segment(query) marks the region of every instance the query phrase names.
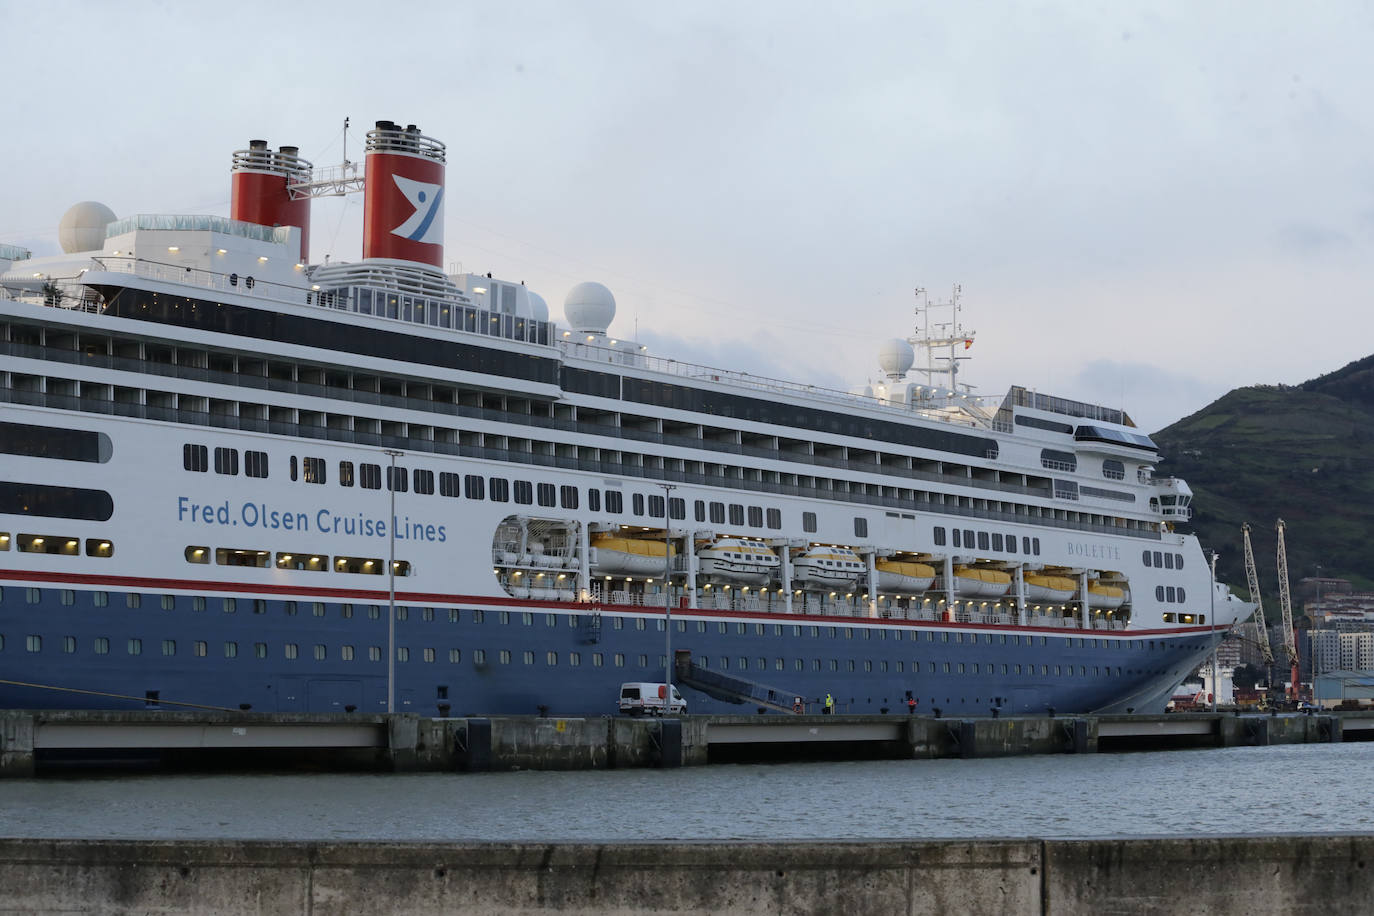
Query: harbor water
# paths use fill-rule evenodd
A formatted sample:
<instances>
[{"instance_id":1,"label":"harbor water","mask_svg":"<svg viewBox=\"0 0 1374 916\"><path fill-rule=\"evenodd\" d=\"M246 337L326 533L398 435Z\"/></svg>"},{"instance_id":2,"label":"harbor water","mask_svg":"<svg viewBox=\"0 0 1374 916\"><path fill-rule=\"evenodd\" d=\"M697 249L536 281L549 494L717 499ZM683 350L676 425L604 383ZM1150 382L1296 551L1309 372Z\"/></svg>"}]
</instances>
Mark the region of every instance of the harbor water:
<instances>
[{"instance_id":1,"label":"harbor water","mask_svg":"<svg viewBox=\"0 0 1374 916\"><path fill-rule=\"evenodd\" d=\"M1367 790L1374 743L1349 743L1068 756L757 765L718 765L671 770L418 774L83 775L0 781L0 836L26 838L213 839L476 841L604 841L1011 837L1055 838L1369 832L1374 829L1374 796Z\"/></svg>"}]
</instances>

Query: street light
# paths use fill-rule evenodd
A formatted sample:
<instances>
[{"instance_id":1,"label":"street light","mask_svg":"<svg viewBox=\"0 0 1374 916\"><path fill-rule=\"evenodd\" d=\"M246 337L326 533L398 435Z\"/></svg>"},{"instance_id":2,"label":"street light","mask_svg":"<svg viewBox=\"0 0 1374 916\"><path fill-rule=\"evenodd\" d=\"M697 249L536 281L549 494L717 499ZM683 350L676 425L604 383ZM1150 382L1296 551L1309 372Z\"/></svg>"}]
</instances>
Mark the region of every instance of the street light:
<instances>
[{"instance_id":1,"label":"street light","mask_svg":"<svg viewBox=\"0 0 1374 916\"><path fill-rule=\"evenodd\" d=\"M671 711L673 686L672 674L673 662L671 643L671 591L670 587L671 563L671 521L670 500L671 491L677 486L661 482L665 495L664 509L665 531L665 569L664 580L665 602L665 716Z\"/></svg>"},{"instance_id":2,"label":"street light","mask_svg":"<svg viewBox=\"0 0 1374 916\"><path fill-rule=\"evenodd\" d=\"M404 454L401 450L386 449L384 453L390 457L390 463L387 482L390 493L390 518L388 523L389 541L388 575L389 595L387 693L387 714L395 713L395 623L396 617L395 602L395 526L396 458Z\"/></svg>"},{"instance_id":3,"label":"street light","mask_svg":"<svg viewBox=\"0 0 1374 916\"><path fill-rule=\"evenodd\" d=\"M1214 714L1217 710L1219 687L1218 644L1215 635L1216 623L1215 619L1216 569L1218 554L1214 549L1211 556L1209 589L1210 601L1210 610L1209 623L1211 627L1212 643L1212 698L1211 708Z\"/></svg>"}]
</instances>

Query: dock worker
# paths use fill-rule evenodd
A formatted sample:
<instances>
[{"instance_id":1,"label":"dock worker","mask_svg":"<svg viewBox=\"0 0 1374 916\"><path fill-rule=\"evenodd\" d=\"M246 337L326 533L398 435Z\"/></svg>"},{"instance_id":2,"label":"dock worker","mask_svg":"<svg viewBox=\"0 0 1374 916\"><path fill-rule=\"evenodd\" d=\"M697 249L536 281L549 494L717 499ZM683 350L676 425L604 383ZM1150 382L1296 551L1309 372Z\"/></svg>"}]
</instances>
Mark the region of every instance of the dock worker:
<instances>
[{"instance_id":1,"label":"dock worker","mask_svg":"<svg viewBox=\"0 0 1374 916\"><path fill-rule=\"evenodd\" d=\"M824 710L825 714L833 714L834 702L833 697L827 692L824 703Z\"/></svg>"},{"instance_id":2,"label":"dock worker","mask_svg":"<svg viewBox=\"0 0 1374 916\"><path fill-rule=\"evenodd\" d=\"M917 705L917 701L915 697L909 694L907 700L909 715L914 715Z\"/></svg>"},{"instance_id":3,"label":"dock worker","mask_svg":"<svg viewBox=\"0 0 1374 916\"><path fill-rule=\"evenodd\" d=\"M804 703L802 697L798 696L794 696L793 713L799 715L804 713Z\"/></svg>"}]
</instances>

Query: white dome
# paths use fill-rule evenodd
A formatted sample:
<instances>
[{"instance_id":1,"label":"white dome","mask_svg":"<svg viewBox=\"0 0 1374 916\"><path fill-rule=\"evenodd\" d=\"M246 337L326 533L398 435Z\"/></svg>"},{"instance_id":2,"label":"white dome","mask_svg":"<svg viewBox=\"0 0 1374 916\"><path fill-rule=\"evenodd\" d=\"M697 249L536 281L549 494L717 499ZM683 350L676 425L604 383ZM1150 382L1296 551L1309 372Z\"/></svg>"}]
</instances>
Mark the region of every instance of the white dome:
<instances>
[{"instance_id":1,"label":"white dome","mask_svg":"<svg viewBox=\"0 0 1374 916\"><path fill-rule=\"evenodd\" d=\"M70 207L60 220L58 231L60 244L65 254L100 250L104 244L107 226L116 220L115 213L103 204L92 201L83 201Z\"/></svg>"},{"instance_id":2,"label":"white dome","mask_svg":"<svg viewBox=\"0 0 1374 916\"><path fill-rule=\"evenodd\" d=\"M894 380L903 378L913 365L914 361L914 351L912 347L907 341L897 338L892 338L883 343L879 351L879 359L880 367L887 377Z\"/></svg>"},{"instance_id":3,"label":"white dome","mask_svg":"<svg viewBox=\"0 0 1374 916\"><path fill-rule=\"evenodd\" d=\"M546 301L540 296L532 291L527 292L533 320L545 322L549 321L549 310Z\"/></svg>"},{"instance_id":4,"label":"white dome","mask_svg":"<svg viewBox=\"0 0 1374 916\"><path fill-rule=\"evenodd\" d=\"M564 302L564 315L574 330L583 333L605 334L616 313L616 306L613 294L606 286L596 282L588 281L576 285L568 293Z\"/></svg>"}]
</instances>

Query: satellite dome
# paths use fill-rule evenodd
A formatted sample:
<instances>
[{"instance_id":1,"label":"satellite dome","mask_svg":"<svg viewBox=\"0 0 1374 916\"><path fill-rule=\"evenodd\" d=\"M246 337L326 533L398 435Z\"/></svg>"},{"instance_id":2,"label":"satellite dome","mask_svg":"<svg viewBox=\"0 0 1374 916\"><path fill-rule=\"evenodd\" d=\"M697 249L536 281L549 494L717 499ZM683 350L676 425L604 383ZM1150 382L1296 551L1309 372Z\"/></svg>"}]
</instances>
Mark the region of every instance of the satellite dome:
<instances>
[{"instance_id":1,"label":"satellite dome","mask_svg":"<svg viewBox=\"0 0 1374 916\"><path fill-rule=\"evenodd\" d=\"M532 314L532 318L537 321L546 322L549 320L549 310L546 301L540 296L532 291L528 291L527 293Z\"/></svg>"},{"instance_id":2,"label":"satellite dome","mask_svg":"<svg viewBox=\"0 0 1374 916\"><path fill-rule=\"evenodd\" d=\"M564 314L571 327L578 332L604 335L615 315L616 307L613 295L607 287L597 282L588 281L576 285L567 294L564 304Z\"/></svg>"},{"instance_id":3,"label":"satellite dome","mask_svg":"<svg viewBox=\"0 0 1374 916\"><path fill-rule=\"evenodd\" d=\"M103 204L92 201L84 201L74 205L68 209L61 219L58 227L59 241L64 253L73 253L99 250L103 247L106 236L106 229L109 224L115 221L116 217L112 210Z\"/></svg>"},{"instance_id":4,"label":"satellite dome","mask_svg":"<svg viewBox=\"0 0 1374 916\"><path fill-rule=\"evenodd\" d=\"M896 380L902 379L914 364L914 350L908 342L899 338L892 338L883 343L879 351L879 359L880 367L889 379Z\"/></svg>"}]
</instances>

